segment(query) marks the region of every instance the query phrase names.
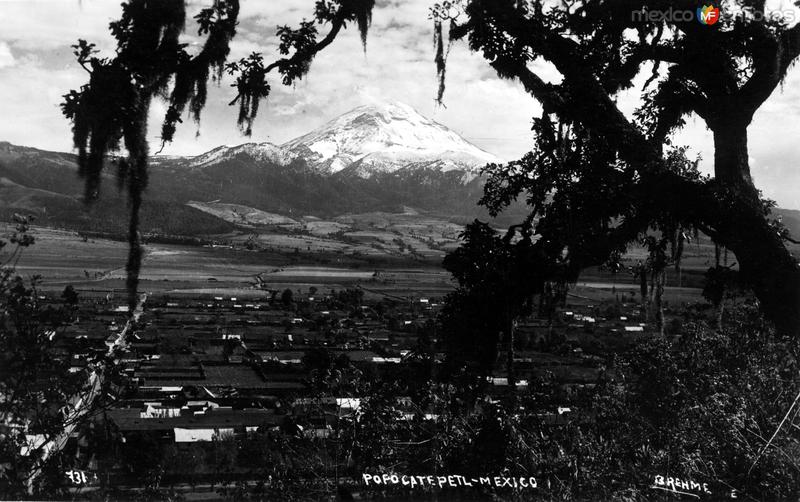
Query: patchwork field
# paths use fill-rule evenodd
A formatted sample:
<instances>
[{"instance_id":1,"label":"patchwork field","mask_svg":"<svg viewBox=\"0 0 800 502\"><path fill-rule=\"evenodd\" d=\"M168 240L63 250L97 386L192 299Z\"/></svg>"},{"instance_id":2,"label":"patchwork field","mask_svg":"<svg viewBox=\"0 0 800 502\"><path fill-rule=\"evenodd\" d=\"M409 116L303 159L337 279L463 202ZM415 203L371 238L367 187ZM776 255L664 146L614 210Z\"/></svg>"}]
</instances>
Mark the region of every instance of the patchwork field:
<instances>
[{"instance_id":1,"label":"patchwork field","mask_svg":"<svg viewBox=\"0 0 800 502\"><path fill-rule=\"evenodd\" d=\"M444 294L452 288L448 273L433 264L416 266L411 262L381 262L378 266L343 255L338 255L334 247L315 242L315 250L296 254L290 251L250 250L227 246L195 246L151 243L146 244L141 276L141 289L146 292L197 293L249 293L262 296L275 289L306 289L313 287L338 290L361 285L376 295ZM42 275L42 288L57 291L70 283L83 292L123 292L127 246L125 242L102 239L85 239L73 232L34 227L31 232L37 242L23 251L16 269L25 276ZM7 234L10 228L0 226L0 233ZM275 236L276 241L286 236Z\"/></svg>"},{"instance_id":2,"label":"patchwork field","mask_svg":"<svg viewBox=\"0 0 800 502\"><path fill-rule=\"evenodd\" d=\"M179 295L220 294L260 297L285 289L307 291L313 287L325 292L355 287L362 288L368 298L390 297L400 300L425 297L441 297L455 286L450 276L440 265L445 249L438 249L423 257L421 252L411 253L407 248L421 242L398 232L397 228L412 229L416 232L458 233L454 223L436 228L402 221L407 215L373 215L369 217L348 217L347 222L333 222L337 229L346 225L351 236L343 241L341 230L324 235L302 235L271 232L263 227L257 235L235 234L214 237L221 243L212 246L146 243L141 276L141 291ZM86 237L75 232L34 227L32 231L37 243L24 251L16 267L25 276L42 275L44 289L56 291L68 284L87 294L120 294L124 291L127 244L122 241ZM671 269L668 278L666 300L681 303L701 300L702 273L713 263L713 247L707 240L688 246L680 277ZM615 276L594 267L587 270L571 290L571 303L597 302L613 297L638 295L638 284L628 272ZM646 258L643 249L633 248L626 257L626 264L631 265ZM318 229L332 222L310 221L303 224ZM455 247L458 241L448 233L449 247ZM382 231L369 225L384 224L388 230ZM0 230L4 235L11 229L5 225ZM249 241L258 243L249 250L246 245Z\"/></svg>"}]
</instances>

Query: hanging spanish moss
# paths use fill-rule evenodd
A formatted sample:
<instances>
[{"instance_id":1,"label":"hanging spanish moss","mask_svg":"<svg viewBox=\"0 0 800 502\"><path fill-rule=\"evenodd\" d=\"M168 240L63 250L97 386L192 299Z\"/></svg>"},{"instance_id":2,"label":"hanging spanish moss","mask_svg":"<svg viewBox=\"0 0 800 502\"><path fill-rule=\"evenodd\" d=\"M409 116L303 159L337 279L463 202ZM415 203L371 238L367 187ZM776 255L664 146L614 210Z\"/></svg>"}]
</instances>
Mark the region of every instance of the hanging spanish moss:
<instances>
[{"instance_id":1,"label":"hanging spanish moss","mask_svg":"<svg viewBox=\"0 0 800 502\"><path fill-rule=\"evenodd\" d=\"M237 62L227 63L231 40L235 37L239 8L239 0L215 0L194 17L198 35L207 37L201 51L192 57L185 49L187 44L179 42L186 25L185 0L128 0L122 4L122 17L110 25L110 31L117 43L115 57L99 58L94 45L81 39L73 48L78 62L89 75L88 83L64 96L63 113L72 122L73 142L78 152L79 174L85 181L85 201L89 203L99 197L102 174L106 157L113 153L116 159L118 189L126 189L130 215L128 232L129 252L126 268L130 313L135 311L142 252L139 230L139 214L148 177L147 119L152 100L159 97L167 101L167 109L161 127L161 147L171 141L186 111L197 123L206 104L208 80L219 83L224 72L233 75L237 96L230 104L239 106L237 123L244 134L251 135L261 100L269 97L270 89L266 74L276 68L284 85L292 85L307 74L316 54L333 42L338 33L351 21L357 25L364 50L375 0L321 0L315 4L314 20L302 22L298 30L283 26L278 30L280 53L286 57L265 66L262 54L255 52ZM317 25L329 25L330 29L324 38L317 40ZM118 154L123 142L127 155Z\"/></svg>"},{"instance_id":2,"label":"hanging spanish moss","mask_svg":"<svg viewBox=\"0 0 800 502\"><path fill-rule=\"evenodd\" d=\"M445 2L435 4L430 10L429 18L434 21L434 33L433 40L435 53L434 60L436 66L437 78L437 89L436 104L443 106L443 97L445 89L446 63L449 53L453 36L453 31L456 27L456 19L458 18L461 7L458 2L445 1ZM443 23L449 23L449 27L446 43L443 33Z\"/></svg>"},{"instance_id":3,"label":"hanging spanish moss","mask_svg":"<svg viewBox=\"0 0 800 502\"><path fill-rule=\"evenodd\" d=\"M236 33L236 22L239 11L238 1L233 2L215 2L213 7L202 10L195 18L198 24L198 35L208 35L203 48L195 57L182 60L181 71L175 73L175 82L169 99L170 103L162 128L161 138L164 143L172 140L176 127L188 103L189 111L194 120L199 123L201 112L207 101L207 83L210 77L215 83L220 81L230 49L229 45Z\"/></svg>"},{"instance_id":4,"label":"hanging spanish moss","mask_svg":"<svg viewBox=\"0 0 800 502\"><path fill-rule=\"evenodd\" d=\"M238 95L229 105L239 104L237 123L244 134L248 136L252 135L252 125L258 113L260 100L268 96L270 91L270 87L266 79L266 73L263 63L263 59L259 53L252 53L249 57L227 65L227 72L232 75L237 75L234 85L238 91Z\"/></svg>"},{"instance_id":5,"label":"hanging spanish moss","mask_svg":"<svg viewBox=\"0 0 800 502\"><path fill-rule=\"evenodd\" d=\"M118 45L114 58L99 58L93 44L80 40L73 47L78 62L89 75L89 82L76 91L69 91L62 105L63 114L73 123L73 141L78 153L79 174L85 181L85 201L89 203L99 197L101 180L106 156L119 150L121 141L128 155L117 160L117 179L120 190L126 188L130 214L128 233L129 251L126 267L128 299L132 314L138 302L137 288L142 256L141 240L139 233L139 212L148 179L147 117L154 97L165 97L169 103L162 127L162 142L170 142L187 103L194 119L198 121L207 96L206 87L211 71L218 80L229 52L229 44L234 35L239 8L238 0L215 0L211 7L204 9L195 17L200 35L208 35L203 48L196 56L190 56L178 39L185 28L186 14L184 0L131 0L122 4L122 17L110 25L110 30ZM167 88L174 81L172 89Z\"/></svg>"},{"instance_id":6,"label":"hanging spanish moss","mask_svg":"<svg viewBox=\"0 0 800 502\"><path fill-rule=\"evenodd\" d=\"M238 105L239 110L237 122L242 132L247 135L251 135L253 122L257 115L261 99L268 97L270 90L266 75L274 69L281 75L282 84L291 86L308 74L314 57L332 42L348 22L355 22L358 28L363 46L366 52L366 40L375 0L341 0L327 1L323 0L316 3L313 20L303 20L298 27L280 26L276 33L280 40L278 48L281 55L287 56L265 65L262 53L255 52L236 62L229 63L225 66L228 73L234 76L237 95L229 104ZM318 40L318 26L330 25L328 32L323 38Z\"/></svg>"},{"instance_id":7,"label":"hanging spanish moss","mask_svg":"<svg viewBox=\"0 0 800 502\"><path fill-rule=\"evenodd\" d=\"M450 39L446 45L446 49L442 30L442 22L439 18L434 21L434 32L435 60L437 76L437 92L436 101L438 105L444 106L442 101L445 89L446 62L450 49Z\"/></svg>"},{"instance_id":8,"label":"hanging spanish moss","mask_svg":"<svg viewBox=\"0 0 800 502\"><path fill-rule=\"evenodd\" d=\"M364 52L366 52L366 47L368 30L371 24L372 16L372 10L374 6L374 0L352 0L352 4L349 8L353 11L357 24Z\"/></svg>"}]
</instances>

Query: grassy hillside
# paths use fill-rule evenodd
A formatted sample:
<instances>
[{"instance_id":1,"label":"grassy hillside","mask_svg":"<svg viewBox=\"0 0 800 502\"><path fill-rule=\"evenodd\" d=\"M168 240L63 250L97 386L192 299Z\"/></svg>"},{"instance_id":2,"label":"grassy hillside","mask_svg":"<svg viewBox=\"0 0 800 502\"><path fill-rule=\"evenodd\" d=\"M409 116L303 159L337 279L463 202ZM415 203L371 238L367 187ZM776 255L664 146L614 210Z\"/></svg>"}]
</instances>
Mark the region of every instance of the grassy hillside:
<instances>
[{"instance_id":1,"label":"grassy hillside","mask_svg":"<svg viewBox=\"0 0 800 502\"><path fill-rule=\"evenodd\" d=\"M124 199L117 195L104 198L88 206L77 198L38 189L0 183L0 221L10 221L15 213L34 216L37 225L81 231L90 231L124 235L127 231L128 208ZM179 203L154 200L147 200L142 209L141 218L141 229L142 233L157 234L195 236L226 233L236 230L235 225L196 209Z\"/></svg>"}]
</instances>

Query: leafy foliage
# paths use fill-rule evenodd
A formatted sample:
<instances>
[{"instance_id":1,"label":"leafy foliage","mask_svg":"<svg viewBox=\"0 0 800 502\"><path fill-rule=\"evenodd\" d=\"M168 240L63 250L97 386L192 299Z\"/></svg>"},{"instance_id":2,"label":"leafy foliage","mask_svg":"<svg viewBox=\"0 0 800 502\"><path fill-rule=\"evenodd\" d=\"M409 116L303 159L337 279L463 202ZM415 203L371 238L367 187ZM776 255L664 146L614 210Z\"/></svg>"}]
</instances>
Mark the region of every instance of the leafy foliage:
<instances>
[{"instance_id":1,"label":"leafy foliage","mask_svg":"<svg viewBox=\"0 0 800 502\"><path fill-rule=\"evenodd\" d=\"M497 346L501 334L505 334L508 342L516 318L530 310L529 295L524 295L533 282L534 288L543 284L539 278L540 268L528 266L535 262L529 230L523 227L521 239L515 245L511 242L517 232L514 227L502 238L488 225L477 220L466 227L461 236L465 244L445 258L444 267L454 275L460 287L448 295L440 320L443 326L443 339L449 356L459 364L470 362L477 363L477 368L484 376L492 368L497 354Z\"/></svg>"},{"instance_id":2,"label":"leafy foliage","mask_svg":"<svg viewBox=\"0 0 800 502\"><path fill-rule=\"evenodd\" d=\"M7 238L0 238L0 316L0 429L0 497L12 499L32 493L57 494L58 486L49 486L38 477L48 471L40 456L50 441L63 431L71 417L70 413L77 397L84 389L87 375L85 371L70 372L70 354L60 342L63 331L73 318L73 308L77 298L73 288L64 290L65 306L49 305L43 300L38 288L42 278L35 276L28 281L15 273L14 266L23 250L34 243L34 237L28 233L28 219L17 215L15 229Z\"/></svg>"},{"instance_id":3,"label":"leafy foliage","mask_svg":"<svg viewBox=\"0 0 800 502\"><path fill-rule=\"evenodd\" d=\"M737 310L721 332L699 324L690 325L678 342L655 340L644 343L618 361L618 366L625 380L635 382L631 389L615 388L609 381L594 400L599 411L598 423L617 424L605 434L620 433L620 457L610 456L612 462L626 458L640 445L648 445L639 460L639 472L657 469L659 464L673 466L676 476L711 478L767 498L791 498L797 489L797 434L785 429L766 456L757 460L757 452L766 445L766 437L779 427L780 418L788 410L798 390L797 369L798 346L793 340L777 338L751 305Z\"/></svg>"},{"instance_id":4,"label":"leafy foliage","mask_svg":"<svg viewBox=\"0 0 800 502\"><path fill-rule=\"evenodd\" d=\"M229 63L226 67L228 74L236 75L236 81L232 85L236 87L238 92L237 97L229 104L239 103L239 113L237 121L240 127L244 127L243 131L248 137L252 132L252 124L258 112L260 100L268 96L270 91L270 87L265 78L265 69L263 65L263 61L258 53L252 53L249 57L241 59L239 62Z\"/></svg>"},{"instance_id":5,"label":"leafy foliage","mask_svg":"<svg viewBox=\"0 0 800 502\"><path fill-rule=\"evenodd\" d=\"M314 57L332 42L348 22L355 22L358 28L364 49L366 51L366 40L375 0L318 0L315 4L315 8L312 20L303 20L296 29L286 25L278 27L277 34L280 41L278 46L280 54L288 56L265 65L262 53L253 53L248 57L226 65L229 73L239 75L233 85L237 90L237 96L230 104L240 103L239 124L246 125L244 131L249 135L253 120L258 110L258 101L268 96L270 89L266 79L268 73L276 69L281 76L282 83L288 86L303 78L309 71ZM331 25L328 32L321 40L317 38L319 33L317 25Z\"/></svg>"}]
</instances>

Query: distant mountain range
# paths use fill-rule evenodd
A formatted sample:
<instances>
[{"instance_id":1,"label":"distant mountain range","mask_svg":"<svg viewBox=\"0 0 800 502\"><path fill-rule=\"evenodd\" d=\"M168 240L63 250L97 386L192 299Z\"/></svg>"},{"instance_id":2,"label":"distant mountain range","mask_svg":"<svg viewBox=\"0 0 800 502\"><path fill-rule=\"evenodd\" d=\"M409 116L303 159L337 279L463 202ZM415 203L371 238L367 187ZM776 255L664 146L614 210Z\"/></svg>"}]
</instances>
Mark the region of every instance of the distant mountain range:
<instances>
[{"instance_id":1,"label":"distant mountain range","mask_svg":"<svg viewBox=\"0 0 800 502\"><path fill-rule=\"evenodd\" d=\"M230 223L220 219L214 211L203 211L207 202L222 202L291 217L307 215L325 217L374 211L403 212L406 207L442 217L460 220L486 215L476 204L482 193L480 170L485 164L501 160L468 142L449 129L423 116L406 104L391 103L383 105L358 107L307 134L281 145L266 143L248 143L236 146L221 146L196 157L157 156L151 159L150 182L147 190L144 219L146 231L173 233L220 233L231 229ZM115 189L113 165L107 169L100 201L87 209L81 201L84 186L76 174L76 155L0 143L0 218L16 211L36 214L41 223L80 229L98 226L108 231L125 228L125 200Z\"/></svg>"},{"instance_id":2,"label":"distant mountain range","mask_svg":"<svg viewBox=\"0 0 800 502\"><path fill-rule=\"evenodd\" d=\"M150 180L142 215L143 231L177 235L220 234L230 232L247 222L268 225L286 218L327 217L376 211L403 213L409 209L457 222L488 215L476 203L482 194L483 180L479 172L484 165L501 161L403 103L363 106L346 113L311 132L281 145L254 143L219 147L195 157L156 156L151 159ZM126 198L115 189L115 172L111 164L106 171L100 200L87 208L82 202L83 184L77 175L75 154L44 151L0 142L0 219L7 220L14 212L34 214L40 223L72 229L125 232L127 215ZM786 226L800 230L800 212L782 212ZM514 218L523 213L517 209Z\"/></svg>"}]
</instances>

